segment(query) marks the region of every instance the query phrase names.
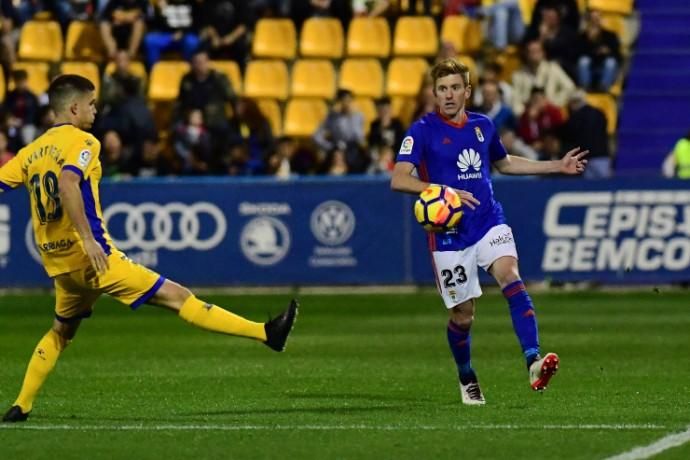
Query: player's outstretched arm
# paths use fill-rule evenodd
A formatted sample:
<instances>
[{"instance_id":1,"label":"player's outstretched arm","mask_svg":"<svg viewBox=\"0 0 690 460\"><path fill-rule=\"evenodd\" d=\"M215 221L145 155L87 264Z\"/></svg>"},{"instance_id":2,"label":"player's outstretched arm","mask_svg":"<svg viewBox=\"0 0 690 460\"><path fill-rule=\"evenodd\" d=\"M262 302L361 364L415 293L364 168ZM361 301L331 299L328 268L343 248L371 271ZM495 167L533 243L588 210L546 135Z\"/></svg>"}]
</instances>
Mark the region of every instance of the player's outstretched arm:
<instances>
[{"instance_id":1,"label":"player's outstretched arm","mask_svg":"<svg viewBox=\"0 0 690 460\"><path fill-rule=\"evenodd\" d=\"M415 172L415 164L408 162L400 161L395 164L391 180L391 189L395 191L414 194L418 194L425 190L430 184L430 183L421 180L412 174Z\"/></svg>"},{"instance_id":2,"label":"player's outstretched arm","mask_svg":"<svg viewBox=\"0 0 690 460\"><path fill-rule=\"evenodd\" d=\"M512 175L530 175L553 174L563 174L574 175L581 174L585 169L587 161L584 157L590 152L587 150L581 151L579 147L569 150L560 160L544 161L536 161L510 155L498 161L494 162L494 165L501 174Z\"/></svg>"},{"instance_id":3,"label":"player's outstretched arm","mask_svg":"<svg viewBox=\"0 0 690 460\"><path fill-rule=\"evenodd\" d=\"M80 175L68 170L63 170L60 175L58 181L58 185L61 203L66 212L68 217L82 239L84 249L94 269L100 274L104 273L109 267L107 257L103 249L95 239L88 222L85 212L84 204L79 185L81 180Z\"/></svg>"},{"instance_id":4,"label":"player's outstretched arm","mask_svg":"<svg viewBox=\"0 0 690 460\"><path fill-rule=\"evenodd\" d=\"M394 169L391 180L391 190L413 194L418 194L425 190L431 184L420 179L413 175L416 166L412 163L402 161L396 163ZM454 189L460 197L463 204L471 209L475 209L480 203L472 193L464 190Z\"/></svg>"}]
</instances>

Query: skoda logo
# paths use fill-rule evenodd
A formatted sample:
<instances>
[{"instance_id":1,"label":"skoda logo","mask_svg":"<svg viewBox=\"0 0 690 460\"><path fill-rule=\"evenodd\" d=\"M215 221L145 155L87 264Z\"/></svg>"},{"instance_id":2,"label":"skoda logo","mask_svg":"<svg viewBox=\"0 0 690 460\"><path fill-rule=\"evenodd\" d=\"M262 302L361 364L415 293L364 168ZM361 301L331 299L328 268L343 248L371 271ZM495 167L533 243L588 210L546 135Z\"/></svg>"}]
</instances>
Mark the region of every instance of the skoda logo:
<instances>
[{"instance_id":1,"label":"skoda logo","mask_svg":"<svg viewBox=\"0 0 690 460\"><path fill-rule=\"evenodd\" d=\"M311 230L316 239L321 243L326 245L333 246L340 245L346 242L351 236L355 228L355 218L354 214L349 206L342 202L333 200L322 203L312 212L310 223Z\"/></svg>"},{"instance_id":2,"label":"skoda logo","mask_svg":"<svg viewBox=\"0 0 690 460\"><path fill-rule=\"evenodd\" d=\"M266 266L273 265L281 261L287 254L289 250L291 242L289 230L283 222L273 217L265 216L261 216L251 220L243 227L240 237L240 245L243 253L247 259L257 265Z\"/></svg>"}]
</instances>

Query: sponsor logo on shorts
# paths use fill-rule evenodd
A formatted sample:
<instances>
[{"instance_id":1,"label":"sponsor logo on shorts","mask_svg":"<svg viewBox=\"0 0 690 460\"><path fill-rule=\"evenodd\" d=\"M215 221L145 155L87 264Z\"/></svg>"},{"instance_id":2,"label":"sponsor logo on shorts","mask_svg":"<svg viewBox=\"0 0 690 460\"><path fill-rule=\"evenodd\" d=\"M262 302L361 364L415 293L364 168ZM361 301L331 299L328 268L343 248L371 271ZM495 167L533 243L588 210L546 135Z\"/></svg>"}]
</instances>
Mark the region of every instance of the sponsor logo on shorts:
<instances>
[{"instance_id":1,"label":"sponsor logo on shorts","mask_svg":"<svg viewBox=\"0 0 690 460\"><path fill-rule=\"evenodd\" d=\"M60 240L52 241L44 243L38 244L37 246L41 251L46 252L57 252L64 251L70 249L74 245L74 241L70 239L62 239Z\"/></svg>"},{"instance_id":2,"label":"sponsor logo on shorts","mask_svg":"<svg viewBox=\"0 0 690 460\"><path fill-rule=\"evenodd\" d=\"M489 245L492 247L498 246L500 245L507 244L513 241L513 237L511 232L507 232L500 235L489 241Z\"/></svg>"}]
</instances>

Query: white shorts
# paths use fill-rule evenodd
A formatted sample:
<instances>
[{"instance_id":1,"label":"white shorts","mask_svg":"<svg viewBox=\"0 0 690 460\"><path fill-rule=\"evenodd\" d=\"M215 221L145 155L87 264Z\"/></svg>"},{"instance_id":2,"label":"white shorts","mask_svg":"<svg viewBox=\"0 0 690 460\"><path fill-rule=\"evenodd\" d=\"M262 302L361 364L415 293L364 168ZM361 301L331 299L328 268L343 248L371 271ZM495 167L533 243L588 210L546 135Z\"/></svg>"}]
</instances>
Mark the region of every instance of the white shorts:
<instances>
[{"instance_id":1,"label":"white shorts","mask_svg":"<svg viewBox=\"0 0 690 460\"><path fill-rule=\"evenodd\" d=\"M499 257L511 256L517 259L517 252L511 228L505 224L501 224L490 229L479 242L463 250L457 251L432 251L433 266L439 291L447 308L450 309L467 300L480 297L482 293L479 281L478 267L482 267L486 271Z\"/></svg>"}]
</instances>

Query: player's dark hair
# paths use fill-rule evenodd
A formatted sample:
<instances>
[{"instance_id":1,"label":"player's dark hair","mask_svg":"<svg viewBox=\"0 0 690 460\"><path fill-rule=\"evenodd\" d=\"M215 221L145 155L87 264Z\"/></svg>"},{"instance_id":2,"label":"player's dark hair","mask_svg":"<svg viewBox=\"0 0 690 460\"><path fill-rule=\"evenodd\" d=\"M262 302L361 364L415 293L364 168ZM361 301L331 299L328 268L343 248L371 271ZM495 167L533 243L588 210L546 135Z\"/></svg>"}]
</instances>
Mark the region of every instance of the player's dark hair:
<instances>
[{"instance_id":1,"label":"player's dark hair","mask_svg":"<svg viewBox=\"0 0 690 460\"><path fill-rule=\"evenodd\" d=\"M51 83L48 90L49 102L50 107L57 113L63 111L65 107L72 99L76 95L90 92L95 90L94 84L88 79L78 75L72 74L67 74L56 77Z\"/></svg>"},{"instance_id":2,"label":"player's dark hair","mask_svg":"<svg viewBox=\"0 0 690 460\"><path fill-rule=\"evenodd\" d=\"M435 92L436 82L439 79L447 76L456 74L461 75L463 82L467 88L470 84L470 76L469 67L452 58L450 58L442 61L433 66L430 72L434 87Z\"/></svg>"},{"instance_id":3,"label":"player's dark hair","mask_svg":"<svg viewBox=\"0 0 690 460\"><path fill-rule=\"evenodd\" d=\"M352 91L346 88L342 88L337 90L336 96L336 100L340 101L341 100L347 97L352 97L353 95Z\"/></svg>"},{"instance_id":4,"label":"player's dark hair","mask_svg":"<svg viewBox=\"0 0 690 460\"><path fill-rule=\"evenodd\" d=\"M545 95L545 90L543 87L535 86L531 88L530 95L532 96L536 94Z\"/></svg>"}]
</instances>

